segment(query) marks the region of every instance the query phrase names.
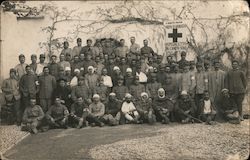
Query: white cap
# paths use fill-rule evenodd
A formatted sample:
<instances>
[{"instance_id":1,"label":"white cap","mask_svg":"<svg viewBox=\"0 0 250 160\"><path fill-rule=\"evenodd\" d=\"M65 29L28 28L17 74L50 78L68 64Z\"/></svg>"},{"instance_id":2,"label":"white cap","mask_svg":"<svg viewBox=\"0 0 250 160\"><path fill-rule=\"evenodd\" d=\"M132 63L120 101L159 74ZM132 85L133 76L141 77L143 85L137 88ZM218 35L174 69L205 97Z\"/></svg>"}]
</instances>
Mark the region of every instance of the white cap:
<instances>
[{"instance_id":1,"label":"white cap","mask_svg":"<svg viewBox=\"0 0 250 160\"><path fill-rule=\"evenodd\" d=\"M164 91L164 92L166 91L162 88L160 88L159 87L158 92L160 91Z\"/></svg>"},{"instance_id":2,"label":"white cap","mask_svg":"<svg viewBox=\"0 0 250 160\"><path fill-rule=\"evenodd\" d=\"M65 67L65 71L71 71L71 68L69 67Z\"/></svg>"},{"instance_id":3,"label":"white cap","mask_svg":"<svg viewBox=\"0 0 250 160\"><path fill-rule=\"evenodd\" d=\"M127 93L125 94L125 98L131 98L133 96L131 94Z\"/></svg>"},{"instance_id":4,"label":"white cap","mask_svg":"<svg viewBox=\"0 0 250 160\"><path fill-rule=\"evenodd\" d=\"M181 95L188 95L187 91L185 90L184 89L181 93Z\"/></svg>"},{"instance_id":5,"label":"white cap","mask_svg":"<svg viewBox=\"0 0 250 160\"><path fill-rule=\"evenodd\" d=\"M148 94L146 92L142 92L141 95L142 96L140 97L147 96L148 99Z\"/></svg>"},{"instance_id":6,"label":"white cap","mask_svg":"<svg viewBox=\"0 0 250 160\"><path fill-rule=\"evenodd\" d=\"M74 72L80 72L80 70L79 69L75 69Z\"/></svg>"},{"instance_id":7,"label":"white cap","mask_svg":"<svg viewBox=\"0 0 250 160\"><path fill-rule=\"evenodd\" d=\"M95 68L93 66L89 66L88 69L88 70L91 69L93 70Z\"/></svg>"},{"instance_id":8,"label":"white cap","mask_svg":"<svg viewBox=\"0 0 250 160\"><path fill-rule=\"evenodd\" d=\"M116 96L117 95L113 92L112 92L108 95L112 96Z\"/></svg>"},{"instance_id":9,"label":"white cap","mask_svg":"<svg viewBox=\"0 0 250 160\"><path fill-rule=\"evenodd\" d=\"M132 69L131 68L127 68L126 71L127 72L132 72Z\"/></svg>"},{"instance_id":10,"label":"white cap","mask_svg":"<svg viewBox=\"0 0 250 160\"><path fill-rule=\"evenodd\" d=\"M121 69L117 66L114 66L113 70L119 70Z\"/></svg>"},{"instance_id":11,"label":"white cap","mask_svg":"<svg viewBox=\"0 0 250 160\"><path fill-rule=\"evenodd\" d=\"M93 98L99 98L101 97L97 94L95 94L94 93Z\"/></svg>"},{"instance_id":12,"label":"white cap","mask_svg":"<svg viewBox=\"0 0 250 160\"><path fill-rule=\"evenodd\" d=\"M82 67L79 69L83 71L85 69Z\"/></svg>"}]
</instances>

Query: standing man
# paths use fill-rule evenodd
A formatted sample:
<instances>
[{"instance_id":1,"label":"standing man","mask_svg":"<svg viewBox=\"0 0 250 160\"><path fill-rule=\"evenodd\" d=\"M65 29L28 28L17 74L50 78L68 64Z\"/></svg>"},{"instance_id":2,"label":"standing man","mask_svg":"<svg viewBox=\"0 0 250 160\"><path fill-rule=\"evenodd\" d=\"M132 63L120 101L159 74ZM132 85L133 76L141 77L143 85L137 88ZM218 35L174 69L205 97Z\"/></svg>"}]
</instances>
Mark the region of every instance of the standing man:
<instances>
[{"instance_id":1,"label":"standing man","mask_svg":"<svg viewBox=\"0 0 250 160\"><path fill-rule=\"evenodd\" d=\"M61 54L65 56L66 56L67 53L71 55L71 51L72 52L71 48L69 48L69 44L66 40L63 44L64 49L61 51Z\"/></svg>"},{"instance_id":2,"label":"standing man","mask_svg":"<svg viewBox=\"0 0 250 160\"><path fill-rule=\"evenodd\" d=\"M219 61L215 61L214 64L214 71L210 71L208 74L207 72L208 78L209 93L212 100L214 101L215 105L217 105L221 95L221 91L224 87L224 84L226 73L220 69L220 63Z\"/></svg>"},{"instance_id":3,"label":"standing man","mask_svg":"<svg viewBox=\"0 0 250 160\"><path fill-rule=\"evenodd\" d=\"M77 46L74 47L72 51L71 57L79 56L82 48L82 39L81 38L77 38Z\"/></svg>"},{"instance_id":4,"label":"standing man","mask_svg":"<svg viewBox=\"0 0 250 160\"><path fill-rule=\"evenodd\" d=\"M22 54L19 55L19 60L20 64L18 64L15 68L16 72L16 76L17 80L20 80L21 77L26 74L25 67L26 69L27 64L25 62L25 56Z\"/></svg>"},{"instance_id":5,"label":"standing man","mask_svg":"<svg viewBox=\"0 0 250 160\"><path fill-rule=\"evenodd\" d=\"M129 52L129 50L127 46L125 46L125 41L126 40L122 39L120 41L120 46L115 49L115 55L121 57L126 57L126 56Z\"/></svg>"},{"instance_id":6,"label":"standing man","mask_svg":"<svg viewBox=\"0 0 250 160\"><path fill-rule=\"evenodd\" d=\"M91 39L87 39L86 44L87 42L87 45L83 47L82 48L80 52L81 54L82 52L85 56L85 58L87 54L90 54L92 57L93 52L92 51L92 40Z\"/></svg>"},{"instance_id":7,"label":"standing man","mask_svg":"<svg viewBox=\"0 0 250 160\"><path fill-rule=\"evenodd\" d=\"M30 66L34 74L36 74L37 70L37 55L33 54L31 56L31 60L32 64L31 62Z\"/></svg>"},{"instance_id":8,"label":"standing man","mask_svg":"<svg viewBox=\"0 0 250 160\"><path fill-rule=\"evenodd\" d=\"M44 67L43 71L43 75L39 77L39 92L40 104L44 112L45 112L50 108L51 104L51 100L53 92L53 91L56 87L56 81L55 77L50 75L49 73L49 69L48 67Z\"/></svg>"},{"instance_id":9,"label":"standing man","mask_svg":"<svg viewBox=\"0 0 250 160\"><path fill-rule=\"evenodd\" d=\"M49 64L45 63L45 54L40 54L39 60L40 60L38 64L37 65L36 73L39 77L43 72L43 68Z\"/></svg>"},{"instance_id":10,"label":"standing man","mask_svg":"<svg viewBox=\"0 0 250 160\"><path fill-rule=\"evenodd\" d=\"M143 40L144 47L141 48L141 55L153 56L154 52L152 48L148 46L148 40L144 39L146 40Z\"/></svg>"},{"instance_id":11,"label":"standing man","mask_svg":"<svg viewBox=\"0 0 250 160\"><path fill-rule=\"evenodd\" d=\"M239 62L235 60L233 60L232 63L232 67L233 69L227 73L225 81L227 89L229 90L230 96L236 104L237 106L241 121L242 119L243 121L242 104L243 100L244 100L246 89L247 83L245 75L243 72L244 71L239 70Z\"/></svg>"},{"instance_id":12,"label":"standing man","mask_svg":"<svg viewBox=\"0 0 250 160\"><path fill-rule=\"evenodd\" d=\"M67 61L65 61L65 56L66 55L62 54L60 56L60 62L58 62L58 65L63 68L64 71L66 67L70 67L70 63Z\"/></svg>"},{"instance_id":13,"label":"standing man","mask_svg":"<svg viewBox=\"0 0 250 160\"><path fill-rule=\"evenodd\" d=\"M56 55L52 55L51 58L51 63L48 65L49 69L51 75L56 77L56 79L59 71L59 67L60 68L58 63L56 63L57 57Z\"/></svg>"},{"instance_id":14,"label":"standing man","mask_svg":"<svg viewBox=\"0 0 250 160\"><path fill-rule=\"evenodd\" d=\"M183 69L184 71L184 66L185 68L186 64L189 64L189 61L186 60L186 53L187 52L183 51L181 53L181 60L177 62L179 66L179 68L181 71L181 73Z\"/></svg>"},{"instance_id":15,"label":"standing man","mask_svg":"<svg viewBox=\"0 0 250 160\"><path fill-rule=\"evenodd\" d=\"M140 46L136 43L135 42L135 37L131 37L130 40L131 43L130 50L129 50L133 57L134 59L136 56L137 55L140 53Z\"/></svg>"},{"instance_id":16,"label":"standing man","mask_svg":"<svg viewBox=\"0 0 250 160\"><path fill-rule=\"evenodd\" d=\"M2 84L2 88L1 88L5 96L6 103L8 108L6 108L8 112L10 109L11 115L11 119L16 119L14 120L19 126L21 123L21 117L20 102L20 98L21 98L19 90L19 86L18 81L14 78L16 78L16 72L14 68L10 69L10 76L9 78L4 80ZM0 108L3 110L4 110L4 108Z\"/></svg>"},{"instance_id":17,"label":"standing man","mask_svg":"<svg viewBox=\"0 0 250 160\"><path fill-rule=\"evenodd\" d=\"M19 82L19 85L22 98L22 106L28 106L30 98L36 98L37 89L38 81L37 76L33 74L30 66L28 64L26 67L26 74L22 76Z\"/></svg>"}]
</instances>

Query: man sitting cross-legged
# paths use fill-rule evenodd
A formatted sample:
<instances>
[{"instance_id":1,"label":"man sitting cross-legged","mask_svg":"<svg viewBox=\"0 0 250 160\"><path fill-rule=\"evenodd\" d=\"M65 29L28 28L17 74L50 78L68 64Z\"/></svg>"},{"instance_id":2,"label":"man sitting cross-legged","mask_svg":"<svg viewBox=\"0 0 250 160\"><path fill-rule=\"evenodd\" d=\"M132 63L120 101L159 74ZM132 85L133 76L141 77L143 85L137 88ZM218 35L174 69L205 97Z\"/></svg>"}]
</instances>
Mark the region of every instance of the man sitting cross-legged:
<instances>
[{"instance_id":1,"label":"man sitting cross-legged","mask_svg":"<svg viewBox=\"0 0 250 160\"><path fill-rule=\"evenodd\" d=\"M176 114L177 118L183 123L185 123L194 122L194 118L196 110L195 102L193 100L189 95L186 90L185 92L185 90L181 92L181 98L177 100L176 107L175 106Z\"/></svg>"},{"instance_id":2,"label":"man sitting cross-legged","mask_svg":"<svg viewBox=\"0 0 250 160\"><path fill-rule=\"evenodd\" d=\"M58 97L56 97L55 100L54 105L52 105L49 109L46 114L47 123L49 124L49 128L63 128L67 129L68 127L68 120L69 112L67 108L67 107L62 104L61 103L61 99Z\"/></svg>"},{"instance_id":3,"label":"man sitting cross-legged","mask_svg":"<svg viewBox=\"0 0 250 160\"><path fill-rule=\"evenodd\" d=\"M42 122L43 117L44 119L44 113L42 109L39 105L36 105L36 99L30 99L30 104L28 107L27 105L23 115L22 126L21 130L22 129L24 131L28 131L35 134L39 132L38 131L37 128L41 126Z\"/></svg>"},{"instance_id":4,"label":"man sitting cross-legged","mask_svg":"<svg viewBox=\"0 0 250 160\"><path fill-rule=\"evenodd\" d=\"M158 91L158 96L154 101L153 103L155 112L156 112L156 115L158 119L159 120L164 124L168 124L170 121L170 117L172 113L174 108L174 104L171 100L166 97L165 90L162 88L161 87Z\"/></svg>"},{"instance_id":5,"label":"man sitting cross-legged","mask_svg":"<svg viewBox=\"0 0 250 160\"><path fill-rule=\"evenodd\" d=\"M105 104L105 116L104 114L103 118L105 121L105 123L107 123L112 126L118 125L121 117L121 111L120 113L121 107L121 102L123 101L121 101L116 98L116 94L112 92L112 93L109 94L109 97L106 103Z\"/></svg>"},{"instance_id":6,"label":"man sitting cross-legged","mask_svg":"<svg viewBox=\"0 0 250 160\"><path fill-rule=\"evenodd\" d=\"M218 111L221 112L225 120L226 120L230 123L236 124L240 124L240 117L238 109L236 103L232 100L230 96L229 91L228 89L222 89L222 96L220 100L219 101L218 107Z\"/></svg>"},{"instance_id":7,"label":"man sitting cross-legged","mask_svg":"<svg viewBox=\"0 0 250 160\"><path fill-rule=\"evenodd\" d=\"M204 93L204 97L201 101L200 99L199 110L200 108L199 114L199 118L203 121L207 123L205 124L211 124L209 125L213 124L213 121L215 117L216 113L215 107L213 101L210 99L209 94L207 90L205 90Z\"/></svg>"},{"instance_id":8,"label":"man sitting cross-legged","mask_svg":"<svg viewBox=\"0 0 250 160\"><path fill-rule=\"evenodd\" d=\"M152 124L156 122L156 119L152 105L152 101L151 98L149 98L148 94L146 92L142 92L141 95L141 97L137 104L136 102L136 107L139 113L140 117L140 122L142 123L149 122L147 123Z\"/></svg>"},{"instance_id":9,"label":"man sitting cross-legged","mask_svg":"<svg viewBox=\"0 0 250 160\"><path fill-rule=\"evenodd\" d=\"M102 122L105 111L105 107L103 103L100 102L100 96L98 94L94 94L93 97L93 101L89 106L89 113L87 119L91 124L93 126L97 125L101 127L105 126L104 125L104 123Z\"/></svg>"},{"instance_id":10,"label":"man sitting cross-legged","mask_svg":"<svg viewBox=\"0 0 250 160\"><path fill-rule=\"evenodd\" d=\"M69 117L69 124L79 129L83 127L83 125L86 126L88 126L88 121L86 121L86 119L88 115L89 110L87 104L85 104L83 99L82 97L78 97L76 102L75 103L71 105L71 111Z\"/></svg>"},{"instance_id":11,"label":"man sitting cross-legged","mask_svg":"<svg viewBox=\"0 0 250 160\"><path fill-rule=\"evenodd\" d=\"M125 118L128 122L129 123L139 123L139 121L138 121L140 116L139 115L138 111L137 111L135 106L133 102L132 101L132 95L128 93L127 92L125 96L125 100L122 104L121 110L123 115L125 116Z\"/></svg>"}]
</instances>

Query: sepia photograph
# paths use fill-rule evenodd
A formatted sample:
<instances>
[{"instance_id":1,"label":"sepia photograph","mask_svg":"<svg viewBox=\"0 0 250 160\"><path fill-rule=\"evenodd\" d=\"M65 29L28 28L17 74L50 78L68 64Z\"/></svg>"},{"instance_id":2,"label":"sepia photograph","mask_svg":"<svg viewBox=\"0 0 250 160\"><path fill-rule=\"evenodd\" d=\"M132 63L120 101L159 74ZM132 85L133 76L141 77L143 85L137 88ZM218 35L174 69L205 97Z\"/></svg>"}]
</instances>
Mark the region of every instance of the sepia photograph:
<instances>
[{"instance_id":1,"label":"sepia photograph","mask_svg":"<svg viewBox=\"0 0 250 160\"><path fill-rule=\"evenodd\" d=\"M244 0L109 0L47 1L6 1L1 2L0 11L0 148L0 160L248 160L250 153L250 14L248 1Z\"/></svg>"}]
</instances>

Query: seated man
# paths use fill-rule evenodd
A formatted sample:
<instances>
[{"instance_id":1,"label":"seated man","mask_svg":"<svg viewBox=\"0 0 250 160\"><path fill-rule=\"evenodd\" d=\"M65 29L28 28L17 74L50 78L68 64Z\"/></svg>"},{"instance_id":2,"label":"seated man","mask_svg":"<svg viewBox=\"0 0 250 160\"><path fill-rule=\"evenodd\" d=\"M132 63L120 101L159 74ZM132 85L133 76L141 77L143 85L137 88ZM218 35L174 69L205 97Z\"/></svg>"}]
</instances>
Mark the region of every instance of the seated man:
<instances>
[{"instance_id":1,"label":"seated man","mask_svg":"<svg viewBox=\"0 0 250 160\"><path fill-rule=\"evenodd\" d=\"M82 97L78 97L76 102L75 103L71 105L71 112L69 116L69 124L70 124L74 127L78 128L79 129L83 127L83 123L86 126L88 126L88 121L86 121L86 119L88 115L89 110L87 105L84 102Z\"/></svg>"},{"instance_id":2,"label":"seated man","mask_svg":"<svg viewBox=\"0 0 250 160\"><path fill-rule=\"evenodd\" d=\"M46 114L47 123L49 124L49 128L63 128L67 129L68 127L68 120L69 112L66 106L62 105L61 103L61 99L58 97L56 97L55 100L54 105L52 105L49 109Z\"/></svg>"},{"instance_id":3,"label":"seated man","mask_svg":"<svg viewBox=\"0 0 250 160\"><path fill-rule=\"evenodd\" d=\"M200 110L198 114L200 119L205 122L207 123L205 124L211 124L209 125L213 124L212 122L215 118L216 112L214 104L211 100L209 96L209 95L208 91L204 91L204 97L200 102L199 106Z\"/></svg>"},{"instance_id":4,"label":"seated man","mask_svg":"<svg viewBox=\"0 0 250 160\"><path fill-rule=\"evenodd\" d=\"M194 102L192 98L188 95L187 90L186 92L185 90L181 92L181 96L180 99L177 100L176 107L175 106L176 111L176 115L179 120L183 123L185 123L194 122L194 118L196 111L196 107Z\"/></svg>"},{"instance_id":5,"label":"seated man","mask_svg":"<svg viewBox=\"0 0 250 160\"><path fill-rule=\"evenodd\" d=\"M141 95L141 97L136 106L138 113L139 111L140 118L140 122L144 123L147 122L150 124L152 124L156 122L156 115L155 117L152 105L152 100L151 100L146 92L142 92Z\"/></svg>"},{"instance_id":6,"label":"seated man","mask_svg":"<svg viewBox=\"0 0 250 160\"><path fill-rule=\"evenodd\" d=\"M42 120L44 117L44 113L42 109L39 105L36 105L36 99L30 99L30 105L26 107L25 111L24 111L22 123L22 129L20 130L27 131L28 131L35 134L39 132L38 131L37 128L41 126L42 122Z\"/></svg>"},{"instance_id":7,"label":"seated man","mask_svg":"<svg viewBox=\"0 0 250 160\"><path fill-rule=\"evenodd\" d=\"M87 119L91 124L93 126L95 126L97 124L98 126L103 127L104 125L103 121L102 123L102 119L103 117L105 112L105 108L104 104L100 102L100 96L98 94L94 94L93 97L93 101L89 106L89 113Z\"/></svg>"},{"instance_id":8,"label":"seated man","mask_svg":"<svg viewBox=\"0 0 250 160\"><path fill-rule=\"evenodd\" d=\"M240 122L240 118L236 103L232 100L229 94L229 90L227 89L222 89L222 96L220 100L218 105L219 107L218 106L218 111L221 112L225 120L226 120L230 123L239 124Z\"/></svg>"},{"instance_id":9,"label":"seated man","mask_svg":"<svg viewBox=\"0 0 250 160\"><path fill-rule=\"evenodd\" d=\"M158 119L159 120L164 124L168 124L170 121L171 116L173 112L174 107L174 103L169 99L166 97L165 90L162 88L161 87L158 91L158 97L156 98L155 99L153 103L155 112L156 112L156 115Z\"/></svg>"},{"instance_id":10,"label":"seated man","mask_svg":"<svg viewBox=\"0 0 250 160\"><path fill-rule=\"evenodd\" d=\"M125 100L122 104L121 110L123 115L124 115L126 120L130 123L139 123L139 121L138 121L140 116L139 115L138 111L137 111L135 106L133 102L132 101L132 95L128 93L127 92L125 96Z\"/></svg>"},{"instance_id":11,"label":"seated man","mask_svg":"<svg viewBox=\"0 0 250 160\"><path fill-rule=\"evenodd\" d=\"M105 121L107 123L112 126L117 125L118 125L120 120L121 114L120 112L121 108L121 101L116 98L116 94L114 93L110 93L107 101L105 104L105 116L104 114L103 118Z\"/></svg>"}]
</instances>

